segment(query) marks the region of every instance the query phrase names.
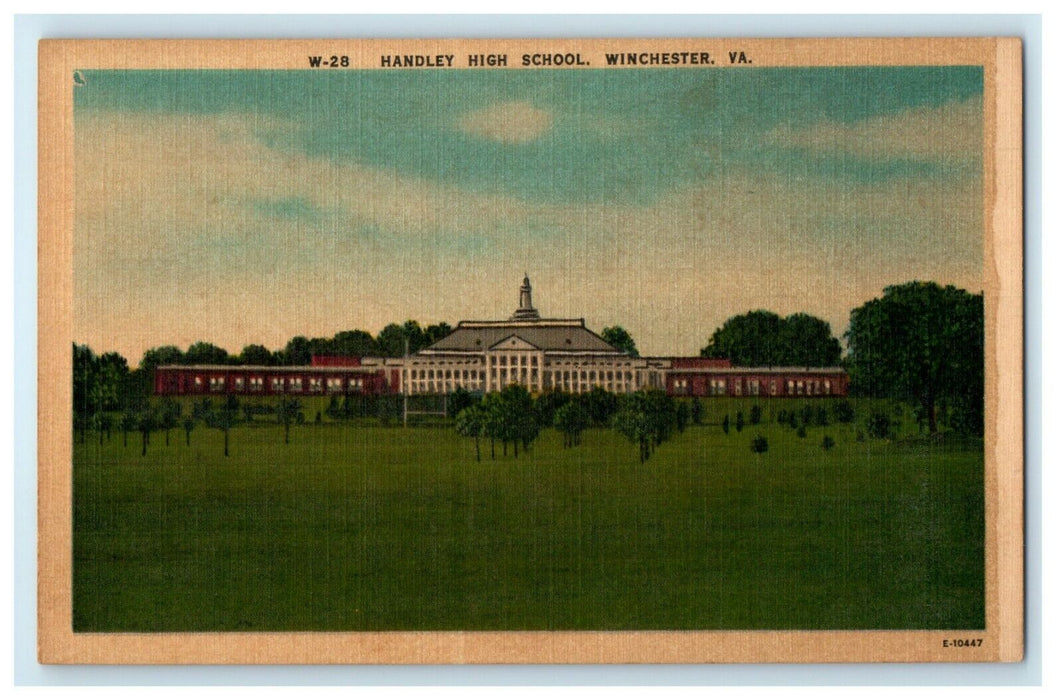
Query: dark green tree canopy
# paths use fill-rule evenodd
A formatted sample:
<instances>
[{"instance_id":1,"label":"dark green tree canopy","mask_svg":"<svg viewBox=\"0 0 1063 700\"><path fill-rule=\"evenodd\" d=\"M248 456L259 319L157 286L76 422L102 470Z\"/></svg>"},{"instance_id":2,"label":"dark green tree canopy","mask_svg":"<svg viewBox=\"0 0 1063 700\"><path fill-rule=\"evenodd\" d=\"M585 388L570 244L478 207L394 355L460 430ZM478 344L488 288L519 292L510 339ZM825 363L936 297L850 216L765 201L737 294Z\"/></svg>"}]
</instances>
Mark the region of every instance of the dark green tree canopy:
<instances>
[{"instance_id":1,"label":"dark green tree canopy","mask_svg":"<svg viewBox=\"0 0 1063 700\"><path fill-rule=\"evenodd\" d=\"M379 348L376 341L366 330L351 330L338 332L334 337L332 343L332 349L335 354L343 356L356 357L372 356L379 354Z\"/></svg>"},{"instance_id":2,"label":"dark green tree canopy","mask_svg":"<svg viewBox=\"0 0 1063 700\"><path fill-rule=\"evenodd\" d=\"M311 357L310 341L305 336L295 336L288 341L283 353L285 364L292 365L304 365L309 364Z\"/></svg>"},{"instance_id":3,"label":"dark green tree canopy","mask_svg":"<svg viewBox=\"0 0 1063 700\"><path fill-rule=\"evenodd\" d=\"M176 346L165 346L147 349L144 354L140 362L139 367L143 370L153 373L154 369L160 365L181 364L185 364L185 357L183 352Z\"/></svg>"},{"instance_id":4,"label":"dark green tree canopy","mask_svg":"<svg viewBox=\"0 0 1063 700\"><path fill-rule=\"evenodd\" d=\"M603 330L601 336L605 341L618 350L622 351L632 357L640 357L634 340L628 332L621 325L607 327Z\"/></svg>"},{"instance_id":5,"label":"dark green tree canopy","mask_svg":"<svg viewBox=\"0 0 1063 700\"><path fill-rule=\"evenodd\" d=\"M244 347L238 358L239 364L252 365L273 365L274 357L273 353L263 346L256 344L252 344Z\"/></svg>"},{"instance_id":6,"label":"dark green tree canopy","mask_svg":"<svg viewBox=\"0 0 1063 700\"><path fill-rule=\"evenodd\" d=\"M911 282L903 285L887 287L881 296L852 311L847 339L849 351L847 359L854 391L873 396L907 401L919 407L932 433L937 431L937 411L944 402L963 412L982 412L984 392L984 318L983 297L952 286L943 287L931 282ZM976 429L982 421L975 420Z\"/></svg>"},{"instance_id":7,"label":"dark green tree canopy","mask_svg":"<svg viewBox=\"0 0 1063 700\"><path fill-rule=\"evenodd\" d=\"M390 323L381 330L376 339L377 343L382 355L386 357L402 357L406 350L406 335L402 326L396 323ZM414 352L411 342L410 353Z\"/></svg>"},{"instance_id":8,"label":"dark green tree canopy","mask_svg":"<svg viewBox=\"0 0 1063 700\"><path fill-rule=\"evenodd\" d=\"M707 345L701 351L701 357L728 359L737 366L838 366L841 360L841 343L832 335L829 323L810 315L799 313L783 318L771 311L755 310L729 319L714 332Z\"/></svg>"},{"instance_id":9,"label":"dark green tree canopy","mask_svg":"<svg viewBox=\"0 0 1063 700\"><path fill-rule=\"evenodd\" d=\"M227 364L230 362L230 357L227 351L220 347L207 342L200 341L191 345L185 355L185 362L188 364L216 364L214 365Z\"/></svg>"},{"instance_id":10,"label":"dark green tree canopy","mask_svg":"<svg viewBox=\"0 0 1063 700\"><path fill-rule=\"evenodd\" d=\"M829 323L806 313L797 313L784 318L780 334L784 357L780 365L816 367L837 366L841 363L842 346L839 340L832 335Z\"/></svg>"},{"instance_id":11,"label":"dark green tree canopy","mask_svg":"<svg viewBox=\"0 0 1063 700\"><path fill-rule=\"evenodd\" d=\"M445 322L441 322L427 326L424 331L425 341L425 347L438 341L450 334L453 330L449 323Z\"/></svg>"}]
</instances>

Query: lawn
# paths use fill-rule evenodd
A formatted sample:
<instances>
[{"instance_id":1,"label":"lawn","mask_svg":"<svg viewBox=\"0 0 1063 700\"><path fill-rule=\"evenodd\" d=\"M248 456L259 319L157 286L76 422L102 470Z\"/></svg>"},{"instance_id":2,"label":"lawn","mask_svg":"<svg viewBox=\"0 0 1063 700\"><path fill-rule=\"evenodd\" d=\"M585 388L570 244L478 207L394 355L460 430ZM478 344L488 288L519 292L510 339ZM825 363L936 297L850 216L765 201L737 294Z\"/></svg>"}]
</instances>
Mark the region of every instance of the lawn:
<instances>
[{"instance_id":1,"label":"lawn","mask_svg":"<svg viewBox=\"0 0 1063 700\"><path fill-rule=\"evenodd\" d=\"M805 438L771 420L766 409L764 423L725 434L719 425L693 426L660 446L650 460L640 466L636 448L611 430L588 430L580 447L564 450L560 433L545 430L529 453L492 460L485 442L483 462L475 462L473 443L447 428L325 423L292 427L290 445L277 425L239 426L231 431L231 457L222 457L222 433L199 425L186 446L183 430L154 435L144 458L138 433L74 445L74 630L79 631L320 630L801 629L976 629L984 627L983 454L979 446L923 441L857 440L854 426L810 427ZM769 439L769 451L755 456L749 444L757 433ZM829 452L821 447L825 433L837 442ZM706 420L719 422L707 403Z\"/></svg>"}]
</instances>

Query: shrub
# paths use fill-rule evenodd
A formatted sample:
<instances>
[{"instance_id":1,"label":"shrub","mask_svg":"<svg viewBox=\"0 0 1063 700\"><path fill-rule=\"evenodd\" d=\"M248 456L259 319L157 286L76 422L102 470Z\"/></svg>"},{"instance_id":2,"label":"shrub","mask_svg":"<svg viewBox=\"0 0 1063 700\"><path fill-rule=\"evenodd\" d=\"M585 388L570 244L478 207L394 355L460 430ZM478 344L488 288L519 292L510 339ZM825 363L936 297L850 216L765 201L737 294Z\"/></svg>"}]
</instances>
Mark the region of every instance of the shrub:
<instances>
[{"instance_id":1,"label":"shrub","mask_svg":"<svg viewBox=\"0 0 1063 700\"><path fill-rule=\"evenodd\" d=\"M762 416L762 410L759 405L755 405L750 409L749 425L757 425L761 422Z\"/></svg>"},{"instance_id":2,"label":"shrub","mask_svg":"<svg viewBox=\"0 0 1063 700\"><path fill-rule=\"evenodd\" d=\"M879 412L874 412L868 419L866 425L869 437L879 439L885 439L890 436L892 425L890 418L885 413Z\"/></svg>"},{"instance_id":3,"label":"shrub","mask_svg":"<svg viewBox=\"0 0 1063 700\"><path fill-rule=\"evenodd\" d=\"M691 420L694 425L702 425L703 407L700 399L695 397L692 402L690 411L691 415Z\"/></svg>"},{"instance_id":4,"label":"shrub","mask_svg":"<svg viewBox=\"0 0 1063 700\"><path fill-rule=\"evenodd\" d=\"M802 424L797 430L797 437L804 439L807 435L806 427Z\"/></svg>"},{"instance_id":5,"label":"shrub","mask_svg":"<svg viewBox=\"0 0 1063 700\"><path fill-rule=\"evenodd\" d=\"M825 435L821 444L822 449L825 451L829 451L835 446L835 442L833 438L829 435Z\"/></svg>"},{"instance_id":6,"label":"shrub","mask_svg":"<svg viewBox=\"0 0 1063 700\"><path fill-rule=\"evenodd\" d=\"M848 400L844 400L835 404L833 408L834 420L839 423L847 424L852 423L855 419L855 410Z\"/></svg>"},{"instance_id":7,"label":"shrub","mask_svg":"<svg viewBox=\"0 0 1063 700\"><path fill-rule=\"evenodd\" d=\"M762 454L768 450L768 442L766 438L758 434L751 442L751 451L757 454Z\"/></svg>"},{"instance_id":8,"label":"shrub","mask_svg":"<svg viewBox=\"0 0 1063 700\"><path fill-rule=\"evenodd\" d=\"M725 434L729 434L730 428L730 424L729 413L724 418L722 424L723 431Z\"/></svg>"},{"instance_id":9,"label":"shrub","mask_svg":"<svg viewBox=\"0 0 1063 700\"><path fill-rule=\"evenodd\" d=\"M685 429L689 421L690 415L690 411L688 405L683 402L679 402L676 407L675 415L676 417L676 426L677 432L682 433Z\"/></svg>"},{"instance_id":10,"label":"shrub","mask_svg":"<svg viewBox=\"0 0 1063 700\"><path fill-rule=\"evenodd\" d=\"M735 427L737 432L741 432L745 424L744 416L742 411L738 411L736 417Z\"/></svg>"}]
</instances>

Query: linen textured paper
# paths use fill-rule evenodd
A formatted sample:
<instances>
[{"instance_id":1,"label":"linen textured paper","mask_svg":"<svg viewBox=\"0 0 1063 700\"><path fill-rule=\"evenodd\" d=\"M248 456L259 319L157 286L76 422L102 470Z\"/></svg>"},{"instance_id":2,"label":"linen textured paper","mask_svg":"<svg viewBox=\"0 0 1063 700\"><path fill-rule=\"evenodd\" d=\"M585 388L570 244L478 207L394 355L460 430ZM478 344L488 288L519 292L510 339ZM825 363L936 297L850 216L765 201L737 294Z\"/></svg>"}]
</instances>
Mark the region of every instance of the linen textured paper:
<instances>
[{"instance_id":1,"label":"linen textured paper","mask_svg":"<svg viewBox=\"0 0 1063 700\"><path fill-rule=\"evenodd\" d=\"M45 663L504 663L1017 661L1023 657L1021 44L1007 38L774 40L732 38L651 40L43 41L40 46L39 659Z\"/></svg>"}]
</instances>

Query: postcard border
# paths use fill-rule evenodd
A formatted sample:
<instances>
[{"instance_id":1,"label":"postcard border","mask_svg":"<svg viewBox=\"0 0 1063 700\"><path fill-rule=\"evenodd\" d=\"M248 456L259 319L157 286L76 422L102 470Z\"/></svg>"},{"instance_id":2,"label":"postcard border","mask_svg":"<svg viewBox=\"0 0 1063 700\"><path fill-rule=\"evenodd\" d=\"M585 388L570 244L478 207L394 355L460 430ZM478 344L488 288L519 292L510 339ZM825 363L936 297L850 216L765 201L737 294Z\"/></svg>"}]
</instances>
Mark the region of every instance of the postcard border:
<instances>
[{"instance_id":1,"label":"postcard border","mask_svg":"<svg viewBox=\"0 0 1063 700\"><path fill-rule=\"evenodd\" d=\"M986 78L987 127L986 270L987 320L987 497L987 574L987 627L998 642L991 656L915 655L914 647L942 637L941 631L895 632L381 633L75 635L70 630L69 576L70 572L69 414L70 386L69 332L73 295L69 264L72 254L72 102L63 90L74 67L121 67L132 51L138 67L175 67L174 58L229 68L234 55L253 56L277 42L42 42L40 68L39 201L61 203L53 208L42 205L39 214L39 501L38 520L40 547L38 561L39 659L45 663L627 663L904 661L1019 660L1022 656L1023 607L1022 538L1023 375L1022 370L1022 116L1021 45L1017 39L792 39L808 51L840 61L853 55L865 60L884 51L896 59L899 44L926 61L956 62L956 53L985 62ZM628 45L640 41L675 46L678 40L619 40ZM777 45L784 40L742 40ZM795 50L789 59L799 60L808 54ZM504 40L507 46L531 40ZM399 40L374 40L394 46ZM479 40L455 40L465 46ZM699 44L725 41L705 38ZM233 51L255 45L254 51Z\"/></svg>"}]
</instances>

